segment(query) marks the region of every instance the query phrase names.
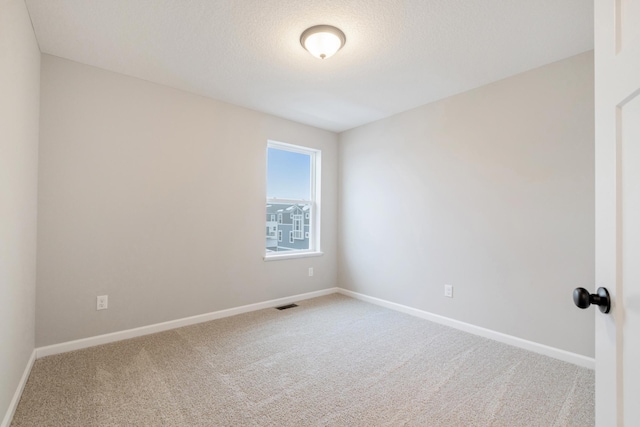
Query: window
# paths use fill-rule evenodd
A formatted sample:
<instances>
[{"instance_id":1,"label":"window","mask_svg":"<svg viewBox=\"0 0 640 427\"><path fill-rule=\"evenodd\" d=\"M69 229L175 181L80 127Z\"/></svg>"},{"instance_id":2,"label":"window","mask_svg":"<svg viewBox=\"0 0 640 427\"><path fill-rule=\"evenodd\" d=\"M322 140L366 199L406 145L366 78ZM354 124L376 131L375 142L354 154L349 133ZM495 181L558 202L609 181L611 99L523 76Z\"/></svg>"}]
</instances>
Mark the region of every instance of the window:
<instances>
[{"instance_id":1,"label":"window","mask_svg":"<svg viewBox=\"0 0 640 427\"><path fill-rule=\"evenodd\" d=\"M294 240L295 239L300 240L304 239L303 236L302 224L303 220L302 221L302 216L301 214L299 215L292 215L293 223Z\"/></svg>"},{"instance_id":2,"label":"window","mask_svg":"<svg viewBox=\"0 0 640 427\"><path fill-rule=\"evenodd\" d=\"M319 183L320 159L320 151L314 149L277 142L269 141L267 145L267 195L266 200L267 218L272 219L268 226L273 226L274 214L277 218L276 228L272 235L277 235L278 239L267 240L265 259L275 259L293 256L308 256L321 254L319 250L319 194L316 187ZM288 235L288 241L283 239L283 234Z\"/></svg>"}]
</instances>

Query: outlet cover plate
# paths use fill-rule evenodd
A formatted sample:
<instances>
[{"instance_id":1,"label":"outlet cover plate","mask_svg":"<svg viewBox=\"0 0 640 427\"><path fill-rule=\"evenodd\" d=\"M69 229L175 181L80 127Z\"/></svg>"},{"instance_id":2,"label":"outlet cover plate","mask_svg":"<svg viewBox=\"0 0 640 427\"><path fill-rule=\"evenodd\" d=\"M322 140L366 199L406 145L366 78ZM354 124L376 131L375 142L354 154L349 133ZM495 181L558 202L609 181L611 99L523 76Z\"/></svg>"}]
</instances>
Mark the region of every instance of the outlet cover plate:
<instances>
[{"instance_id":1,"label":"outlet cover plate","mask_svg":"<svg viewBox=\"0 0 640 427\"><path fill-rule=\"evenodd\" d=\"M453 286L451 285L445 284L444 287L444 296L446 297L453 298Z\"/></svg>"},{"instance_id":2,"label":"outlet cover plate","mask_svg":"<svg viewBox=\"0 0 640 427\"><path fill-rule=\"evenodd\" d=\"M103 310L108 308L108 295L103 295L101 296L97 296L97 305L96 310Z\"/></svg>"}]
</instances>

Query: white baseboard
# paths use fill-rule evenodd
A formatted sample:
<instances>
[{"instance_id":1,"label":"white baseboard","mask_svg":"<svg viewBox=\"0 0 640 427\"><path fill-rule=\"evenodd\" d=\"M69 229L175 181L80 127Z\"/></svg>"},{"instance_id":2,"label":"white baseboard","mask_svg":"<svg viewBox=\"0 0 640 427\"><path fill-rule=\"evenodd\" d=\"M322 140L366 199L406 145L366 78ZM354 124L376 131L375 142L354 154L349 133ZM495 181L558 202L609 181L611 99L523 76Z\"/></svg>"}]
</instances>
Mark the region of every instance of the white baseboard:
<instances>
[{"instance_id":1,"label":"white baseboard","mask_svg":"<svg viewBox=\"0 0 640 427\"><path fill-rule=\"evenodd\" d=\"M583 367L591 369L595 369L595 359L567 351L523 339L467 323L431 313L418 309L362 294L341 288L338 288L338 292L344 295L411 315L441 324L460 330L507 344L567 362Z\"/></svg>"},{"instance_id":2,"label":"white baseboard","mask_svg":"<svg viewBox=\"0 0 640 427\"><path fill-rule=\"evenodd\" d=\"M67 352L146 335L249 312L331 294L338 293L441 324L460 330L544 355L591 369L595 369L595 359L509 335L407 306L362 294L341 288L335 287L322 290L238 307L136 328L37 348L34 352L36 358ZM29 366L29 371L34 361L31 360ZM25 383L29 373L25 370L26 374ZM4 423L0 427L5 427Z\"/></svg>"},{"instance_id":3,"label":"white baseboard","mask_svg":"<svg viewBox=\"0 0 640 427\"><path fill-rule=\"evenodd\" d=\"M17 388L10 403L6 413L0 427L9 427L11 423L26 384L30 374L32 368L36 358L36 350L34 349L31 354Z\"/></svg>"},{"instance_id":4,"label":"white baseboard","mask_svg":"<svg viewBox=\"0 0 640 427\"><path fill-rule=\"evenodd\" d=\"M36 348L36 358L87 348L118 341L142 336L200 323L249 312L291 303L303 300L331 294L339 291L336 287L262 302L218 311L136 328L67 342Z\"/></svg>"}]
</instances>

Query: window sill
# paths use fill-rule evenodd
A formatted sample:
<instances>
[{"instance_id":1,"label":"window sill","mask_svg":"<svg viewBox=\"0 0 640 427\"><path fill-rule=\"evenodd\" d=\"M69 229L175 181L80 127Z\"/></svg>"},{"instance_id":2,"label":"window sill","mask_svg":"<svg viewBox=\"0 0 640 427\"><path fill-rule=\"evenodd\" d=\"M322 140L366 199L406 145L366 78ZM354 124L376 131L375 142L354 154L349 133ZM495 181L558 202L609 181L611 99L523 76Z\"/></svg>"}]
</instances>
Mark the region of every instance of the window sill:
<instances>
[{"instance_id":1,"label":"window sill","mask_svg":"<svg viewBox=\"0 0 640 427\"><path fill-rule=\"evenodd\" d=\"M266 255L263 257L264 261L276 261L288 259L302 258L323 256L323 252L317 251L311 252L300 252L296 253L276 254Z\"/></svg>"}]
</instances>

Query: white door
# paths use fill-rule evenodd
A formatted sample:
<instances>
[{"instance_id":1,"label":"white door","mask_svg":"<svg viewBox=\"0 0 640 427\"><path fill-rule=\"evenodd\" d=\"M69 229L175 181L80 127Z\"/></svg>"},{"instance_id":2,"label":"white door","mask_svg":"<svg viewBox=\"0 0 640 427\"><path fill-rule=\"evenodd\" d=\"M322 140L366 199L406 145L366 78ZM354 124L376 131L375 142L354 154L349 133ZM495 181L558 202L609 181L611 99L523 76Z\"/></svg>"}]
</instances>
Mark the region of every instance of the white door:
<instances>
[{"instance_id":1,"label":"white door","mask_svg":"<svg viewBox=\"0 0 640 427\"><path fill-rule=\"evenodd\" d=\"M596 176L596 285L608 288L613 300L611 314L603 314L596 310L596 427L640 426L640 0L595 0L595 70Z\"/></svg>"}]
</instances>

